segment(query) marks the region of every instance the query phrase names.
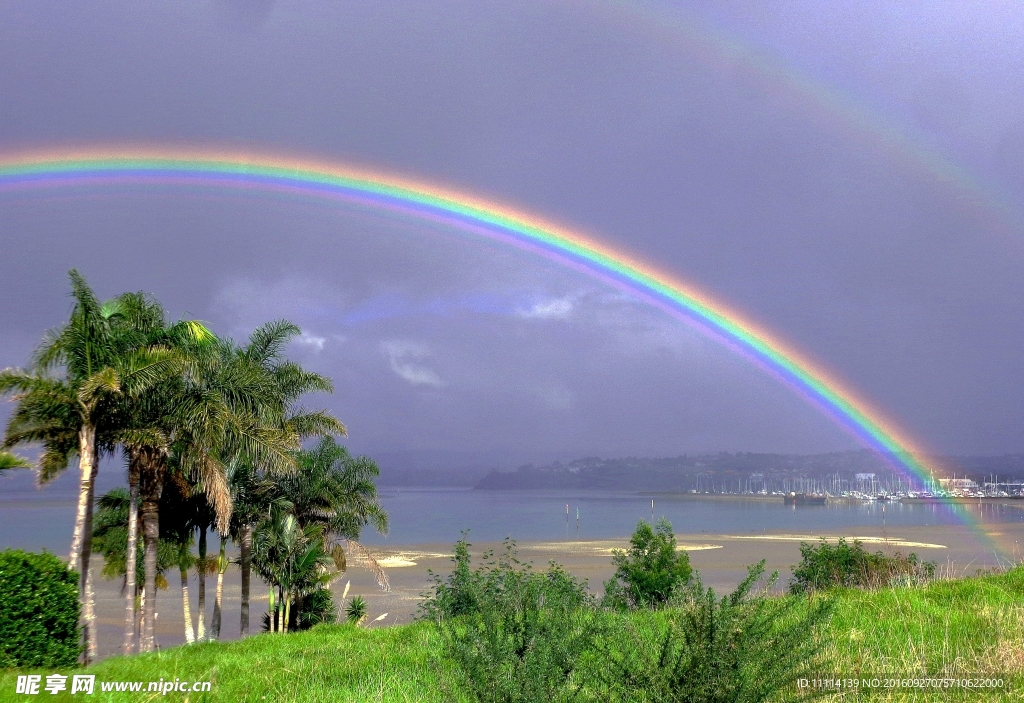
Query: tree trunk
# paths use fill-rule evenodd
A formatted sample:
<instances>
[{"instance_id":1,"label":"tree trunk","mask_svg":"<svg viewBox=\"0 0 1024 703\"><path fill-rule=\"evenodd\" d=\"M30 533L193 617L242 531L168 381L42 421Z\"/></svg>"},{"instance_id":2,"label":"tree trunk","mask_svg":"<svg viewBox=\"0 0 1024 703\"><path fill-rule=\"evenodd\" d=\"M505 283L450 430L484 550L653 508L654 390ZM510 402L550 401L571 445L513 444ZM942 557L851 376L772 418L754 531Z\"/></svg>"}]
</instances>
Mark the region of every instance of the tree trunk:
<instances>
[{"instance_id":1,"label":"tree trunk","mask_svg":"<svg viewBox=\"0 0 1024 703\"><path fill-rule=\"evenodd\" d=\"M241 528L239 537L240 547L240 559L241 577L240 636L245 637L249 631L249 609L251 565L252 525L246 525Z\"/></svg>"},{"instance_id":2,"label":"tree trunk","mask_svg":"<svg viewBox=\"0 0 1024 703\"><path fill-rule=\"evenodd\" d=\"M90 568L87 572L85 588L85 599L83 615L85 620L88 624L88 634L86 655L87 656L86 662L95 662L97 655L97 643L96 628L95 605L95 597L93 587L93 574Z\"/></svg>"},{"instance_id":3,"label":"tree trunk","mask_svg":"<svg viewBox=\"0 0 1024 703\"><path fill-rule=\"evenodd\" d=\"M214 640L219 639L221 630L222 614L223 580L227 566L226 551L227 538L220 534L219 553L217 563L217 581L213 614L211 626L211 635Z\"/></svg>"},{"instance_id":4,"label":"tree trunk","mask_svg":"<svg viewBox=\"0 0 1024 703\"><path fill-rule=\"evenodd\" d=\"M186 643L190 644L194 643L195 639L190 607L190 600L188 590L188 574L187 567L180 567L180 572L183 608Z\"/></svg>"},{"instance_id":5,"label":"tree trunk","mask_svg":"<svg viewBox=\"0 0 1024 703\"><path fill-rule=\"evenodd\" d=\"M145 585L144 582L140 590L139 605L139 651L142 652L146 651L144 643L144 636L146 624L146 594Z\"/></svg>"},{"instance_id":6,"label":"tree trunk","mask_svg":"<svg viewBox=\"0 0 1024 703\"><path fill-rule=\"evenodd\" d=\"M290 615L291 597L290 592L286 592L284 598L284 607L283 628L283 632L286 633L288 632L288 628Z\"/></svg>"},{"instance_id":7,"label":"tree trunk","mask_svg":"<svg viewBox=\"0 0 1024 703\"><path fill-rule=\"evenodd\" d=\"M123 654L131 654L133 649L136 617L136 585L137 581L136 570L137 561L139 482L140 470L139 464L140 458L137 450L129 449L128 479L130 500L129 507L127 549L126 547L126 573L125 588L126 598L125 627L123 647Z\"/></svg>"},{"instance_id":8,"label":"tree trunk","mask_svg":"<svg viewBox=\"0 0 1024 703\"><path fill-rule=\"evenodd\" d=\"M162 493L165 469L165 457L156 449L147 449L140 477L141 508L143 527L144 549L144 586L145 592L143 633L139 651L152 651L154 646L156 578L157 574L157 549L159 537L159 501Z\"/></svg>"},{"instance_id":9,"label":"tree trunk","mask_svg":"<svg viewBox=\"0 0 1024 703\"><path fill-rule=\"evenodd\" d=\"M199 556L197 566L197 572L199 577L198 586L198 599L197 618L198 622L197 631L197 641L203 641L206 637L206 577L207 531L205 526L199 528L199 537L198 546Z\"/></svg>"},{"instance_id":10,"label":"tree trunk","mask_svg":"<svg viewBox=\"0 0 1024 703\"><path fill-rule=\"evenodd\" d=\"M89 600L86 587L91 551L91 538L93 503L95 478L98 467L95 454L95 426L84 422L79 431L79 454L80 476L79 498L68 566L79 573L79 591L81 606L81 621L84 644L84 660L87 665L90 660L90 652L96 648L91 642L93 636L94 622L90 622L89 615L94 612Z\"/></svg>"},{"instance_id":11,"label":"tree trunk","mask_svg":"<svg viewBox=\"0 0 1024 703\"><path fill-rule=\"evenodd\" d=\"M272 585L269 590L268 603L268 616L269 624L268 629L271 634L275 632L276 615L275 600L275 593L274 588Z\"/></svg>"}]
</instances>

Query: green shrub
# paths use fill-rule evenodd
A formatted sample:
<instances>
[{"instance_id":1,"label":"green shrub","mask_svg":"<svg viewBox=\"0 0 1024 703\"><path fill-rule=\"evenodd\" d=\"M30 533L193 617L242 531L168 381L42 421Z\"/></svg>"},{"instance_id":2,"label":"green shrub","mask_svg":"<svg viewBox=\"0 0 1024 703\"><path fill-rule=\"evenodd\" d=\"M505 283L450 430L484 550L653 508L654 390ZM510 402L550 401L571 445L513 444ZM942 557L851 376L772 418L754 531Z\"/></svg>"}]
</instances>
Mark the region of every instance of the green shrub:
<instances>
[{"instance_id":1,"label":"green shrub","mask_svg":"<svg viewBox=\"0 0 1024 703\"><path fill-rule=\"evenodd\" d=\"M356 595L350 600L345 609L346 616L346 620L353 625L358 625L362 623L367 616L368 610L368 606L364 598L360 595Z\"/></svg>"},{"instance_id":2,"label":"green shrub","mask_svg":"<svg viewBox=\"0 0 1024 703\"><path fill-rule=\"evenodd\" d=\"M289 632L307 630L319 624L325 623L329 624L335 622L337 617L337 610L329 589L324 588L315 591L296 600L290 610L288 628ZM265 612L262 616L262 631L269 632L270 627L270 614Z\"/></svg>"},{"instance_id":3,"label":"green shrub","mask_svg":"<svg viewBox=\"0 0 1024 703\"><path fill-rule=\"evenodd\" d=\"M614 550L612 562L617 567L614 577L605 584L605 605L618 610L661 607L668 603L676 591L688 585L691 581L692 571L686 551L678 550L671 524L663 517L653 529L644 521L640 521L630 540L629 551Z\"/></svg>"},{"instance_id":4,"label":"green shrub","mask_svg":"<svg viewBox=\"0 0 1024 703\"><path fill-rule=\"evenodd\" d=\"M473 572L470 567L471 557L465 531L455 546L453 561L454 567L446 582L431 570L427 572L434 580L433 593L421 594L424 598L419 605L420 619L437 620L464 615L472 612L476 609L477 599L482 589L482 572Z\"/></svg>"},{"instance_id":5,"label":"green shrub","mask_svg":"<svg viewBox=\"0 0 1024 703\"><path fill-rule=\"evenodd\" d=\"M19 667L40 667L51 668L73 666L82 653L79 628L78 574L69 570L61 560L49 552L33 553L10 549L0 552L0 668Z\"/></svg>"},{"instance_id":6,"label":"green shrub","mask_svg":"<svg viewBox=\"0 0 1024 703\"><path fill-rule=\"evenodd\" d=\"M694 596L685 606L655 615L651 628L643 631L623 620L624 634L605 643L601 667L595 671L605 693L613 700L703 703L751 703L768 700L787 700L798 696L794 681L811 667L818 648L816 633L831 612L832 602L819 598L813 603L794 597L773 597L766 594L778 577L773 573L762 590L752 590L764 575L764 561L748 569L748 575L734 592L718 600L713 590L694 589Z\"/></svg>"},{"instance_id":7,"label":"green shrub","mask_svg":"<svg viewBox=\"0 0 1024 703\"><path fill-rule=\"evenodd\" d=\"M599 630L593 599L587 591L586 582L576 579L553 561L545 572L538 572L516 560L514 542L506 540L503 554L485 553L481 568L471 570L467 543L464 537L456 546L456 568L445 583L436 575L434 591L421 607L422 616L436 622L443 644L444 652L462 675L466 691L474 699L480 701L556 701L572 697L582 685L577 673L584 656L593 649Z\"/></svg>"},{"instance_id":8,"label":"green shrub","mask_svg":"<svg viewBox=\"0 0 1024 703\"><path fill-rule=\"evenodd\" d=\"M890 556L878 551L874 553L867 552L859 540L855 540L852 545L841 539L834 546L822 539L819 544L801 543L801 562L794 569L789 588L791 593L798 594L816 590L838 587L883 587L896 584L907 585L924 582L934 577L936 564L932 562L921 562L915 552L905 556L898 552Z\"/></svg>"}]
</instances>

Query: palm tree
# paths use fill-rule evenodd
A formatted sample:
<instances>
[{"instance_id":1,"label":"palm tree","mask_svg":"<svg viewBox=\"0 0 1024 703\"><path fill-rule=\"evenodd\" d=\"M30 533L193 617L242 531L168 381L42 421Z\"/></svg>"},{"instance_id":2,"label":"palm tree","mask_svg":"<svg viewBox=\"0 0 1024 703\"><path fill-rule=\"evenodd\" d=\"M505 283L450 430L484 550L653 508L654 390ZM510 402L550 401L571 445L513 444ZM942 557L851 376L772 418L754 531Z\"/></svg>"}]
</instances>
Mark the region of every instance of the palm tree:
<instances>
[{"instance_id":1,"label":"palm tree","mask_svg":"<svg viewBox=\"0 0 1024 703\"><path fill-rule=\"evenodd\" d=\"M301 526L318 525L322 528L328 546L340 569L345 569L347 553L372 571L382 590L388 590L389 586L386 574L366 548L358 542L362 528L370 524L381 534L387 534L388 518L377 497L374 480L379 474L379 469L375 462L364 456L353 458L345 447L341 445L332 437L324 437L312 449L299 452L298 459L300 469L297 473L279 478L277 484L283 498L291 503L293 512Z\"/></svg>"},{"instance_id":2,"label":"palm tree","mask_svg":"<svg viewBox=\"0 0 1024 703\"><path fill-rule=\"evenodd\" d=\"M137 544L134 552L127 550L131 525L129 493L122 488L115 488L102 496L97 500L94 527L92 534L92 550L101 554L104 559L103 576L107 578L122 578L122 591L133 600L143 595L128 578L130 572L135 570L144 557ZM176 562L179 547L174 540L162 537L158 549L156 587L167 588L165 574ZM155 595L155 591L148 596L152 599Z\"/></svg>"},{"instance_id":3,"label":"palm tree","mask_svg":"<svg viewBox=\"0 0 1024 703\"><path fill-rule=\"evenodd\" d=\"M256 368L273 379L274 391L270 396L258 398L259 402L250 404L250 411L262 418L264 422L294 434L301 440L316 436L345 435L345 426L325 410L311 411L293 406L304 394L312 392L333 392L333 385L328 378L305 370L299 365L284 358L284 350L289 341L302 333L297 326L283 319L264 324L250 335L247 345L233 350L238 362ZM248 635L251 568L251 553L254 528L260 516L268 514L269 499L266 485L260 486L261 477L267 474L266 467L257 467L251 462L235 462L232 485L240 511L238 517L233 521L230 536L238 542L240 550L241 588L240 631L242 636ZM215 604L215 612L221 612L219 595ZM221 590L222 573L218 573L218 591ZM222 545L225 536L222 531Z\"/></svg>"},{"instance_id":4,"label":"palm tree","mask_svg":"<svg viewBox=\"0 0 1024 703\"><path fill-rule=\"evenodd\" d=\"M291 512L279 506L275 506L268 518L260 522L254 534L253 564L259 574L271 585L269 631L287 633L291 614L291 605L296 599L327 586L341 571L333 570L334 562L325 547L323 528L318 525L300 526L298 521Z\"/></svg>"},{"instance_id":5,"label":"palm tree","mask_svg":"<svg viewBox=\"0 0 1024 703\"><path fill-rule=\"evenodd\" d=\"M261 464L272 475L295 470L294 453L299 441L298 433L278 423L268 423L262 408L273 406L278 384L262 369L239 356L229 342L204 338L188 342L179 349L185 356L185 374L171 382L163 384L148 396L154 409L147 425L157 427L168 441L166 447L147 447L140 480L144 540L147 556L144 562L147 584L153 573L156 539L159 532L159 497L169 471L186 478L204 494L214 512L216 528L220 534L228 534L232 506L226 466L235 457ZM145 652L152 647L151 618L147 612L147 629L143 637L142 647Z\"/></svg>"},{"instance_id":6,"label":"palm tree","mask_svg":"<svg viewBox=\"0 0 1024 703\"><path fill-rule=\"evenodd\" d=\"M190 486L179 476L172 476L161 496L160 512L163 517L160 525L161 539L168 539L177 544L177 565L179 570L186 643L193 644L196 639L192 616L188 585L188 572L197 562L191 550L194 539L197 505L202 496L194 494Z\"/></svg>"},{"instance_id":7,"label":"palm tree","mask_svg":"<svg viewBox=\"0 0 1024 703\"><path fill-rule=\"evenodd\" d=\"M79 572L86 662L95 657L94 612L89 573L95 475L98 467L98 452L111 446L105 437L111 430L112 400L117 396L137 397L148 389L171 360L163 349L139 346L123 314L124 308L117 299L101 305L93 292L78 272L72 269L69 273L75 302L69 322L48 334L34 356L30 369L8 369L0 373L0 393L14 393L19 406L9 424L4 443L8 447L27 441L43 441L40 480L44 482L64 469L71 455L78 454L80 472L79 499L68 567ZM58 369L63 369L63 380L49 374ZM69 441L71 431L77 436L76 446Z\"/></svg>"}]
</instances>

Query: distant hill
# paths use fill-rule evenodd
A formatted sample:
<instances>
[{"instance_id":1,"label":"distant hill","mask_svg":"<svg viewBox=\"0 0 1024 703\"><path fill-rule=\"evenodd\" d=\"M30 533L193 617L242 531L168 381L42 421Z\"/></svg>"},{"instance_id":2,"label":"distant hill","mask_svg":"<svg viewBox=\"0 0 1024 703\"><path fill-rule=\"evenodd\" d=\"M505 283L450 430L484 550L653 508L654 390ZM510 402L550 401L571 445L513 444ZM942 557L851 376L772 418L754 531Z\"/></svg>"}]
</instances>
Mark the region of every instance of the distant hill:
<instances>
[{"instance_id":1,"label":"distant hill","mask_svg":"<svg viewBox=\"0 0 1024 703\"><path fill-rule=\"evenodd\" d=\"M637 458L605 459L593 457L538 466L527 464L511 472L491 471L474 486L479 489L559 489L563 488L656 491L710 490L714 492L735 492L746 489L789 490L800 478L816 481L827 486L835 480L852 481L859 474L875 474L878 481L907 481L907 476L898 472L879 454L868 450L808 455L753 453L728 453L685 455L672 458ZM933 457L932 465L943 468L941 478L953 474L973 478L980 483L989 480L989 475L998 475L1000 480L1024 478L1024 454L993 457Z\"/></svg>"}]
</instances>

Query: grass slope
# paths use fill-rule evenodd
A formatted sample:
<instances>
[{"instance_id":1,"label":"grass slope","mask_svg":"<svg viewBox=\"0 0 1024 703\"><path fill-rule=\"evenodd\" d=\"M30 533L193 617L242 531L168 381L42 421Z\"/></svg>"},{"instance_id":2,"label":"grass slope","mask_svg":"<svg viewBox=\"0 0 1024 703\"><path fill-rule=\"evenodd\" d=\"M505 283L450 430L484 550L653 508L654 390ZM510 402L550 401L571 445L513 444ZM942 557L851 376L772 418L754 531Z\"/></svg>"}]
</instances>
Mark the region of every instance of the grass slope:
<instances>
[{"instance_id":1,"label":"grass slope","mask_svg":"<svg viewBox=\"0 0 1024 703\"><path fill-rule=\"evenodd\" d=\"M98 678L94 696L41 693L45 700L156 700L161 698L196 701L460 701L457 675L434 659L438 643L430 624L421 624L369 630L344 625L320 627L306 633L255 636L243 641L194 645L147 655L109 659L87 670ZM995 674L1012 677L1017 688L1009 693L874 691L871 700L1021 700L1024 696L1024 567L1004 574L936 582L923 586L839 592L836 611L823 634L821 673L922 675ZM151 681L160 680L212 681L211 694L101 693L99 681ZM0 673L0 701L35 699L14 694L18 671ZM838 700L860 700L866 697L863 691L834 697Z\"/></svg>"}]
</instances>

